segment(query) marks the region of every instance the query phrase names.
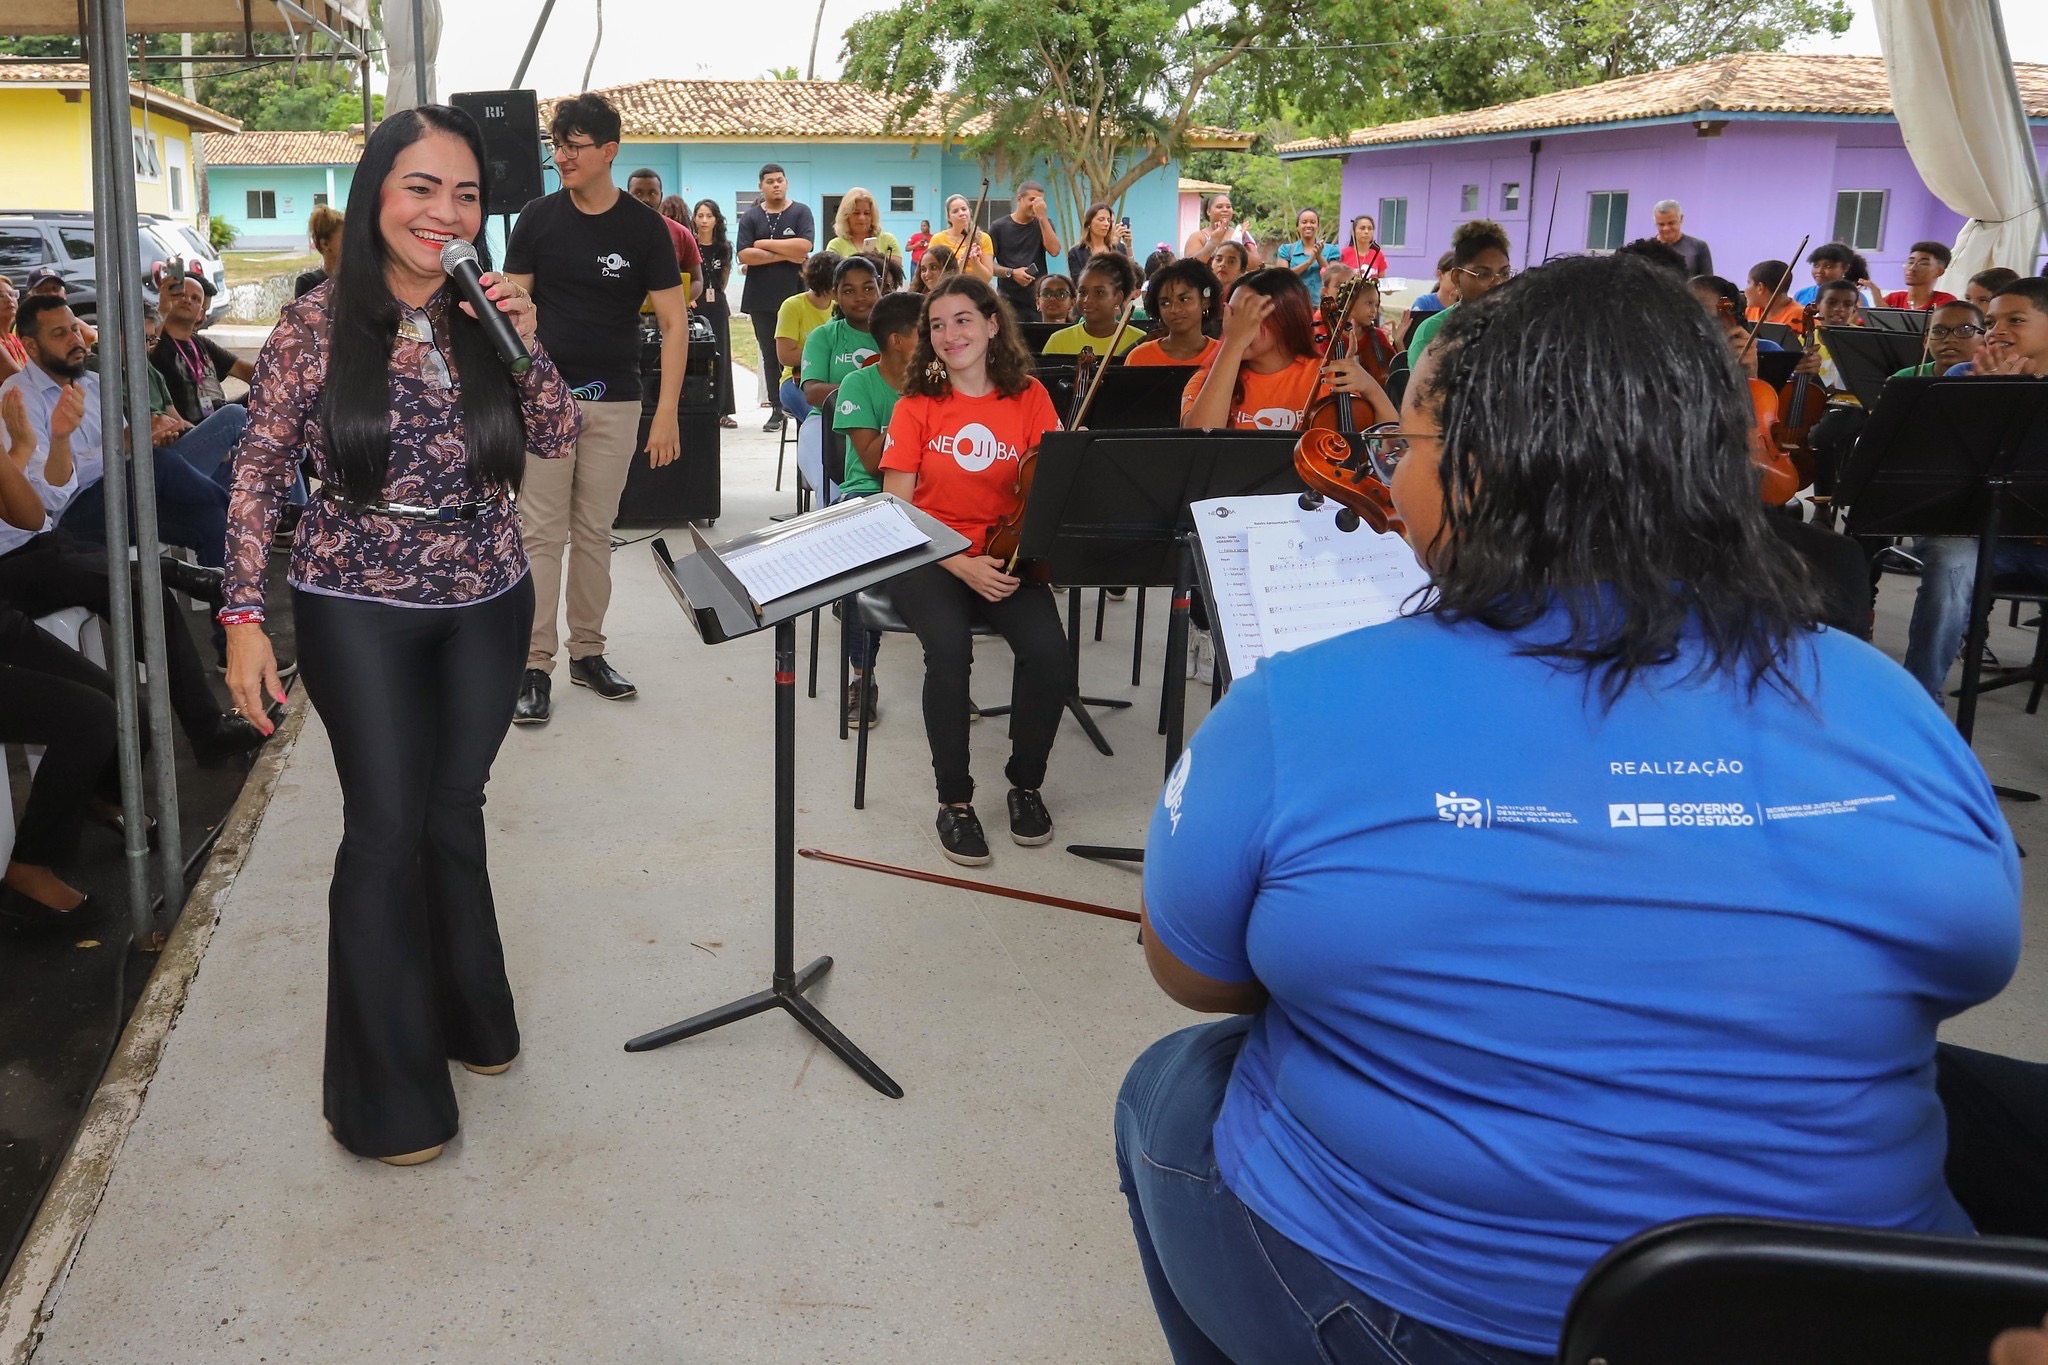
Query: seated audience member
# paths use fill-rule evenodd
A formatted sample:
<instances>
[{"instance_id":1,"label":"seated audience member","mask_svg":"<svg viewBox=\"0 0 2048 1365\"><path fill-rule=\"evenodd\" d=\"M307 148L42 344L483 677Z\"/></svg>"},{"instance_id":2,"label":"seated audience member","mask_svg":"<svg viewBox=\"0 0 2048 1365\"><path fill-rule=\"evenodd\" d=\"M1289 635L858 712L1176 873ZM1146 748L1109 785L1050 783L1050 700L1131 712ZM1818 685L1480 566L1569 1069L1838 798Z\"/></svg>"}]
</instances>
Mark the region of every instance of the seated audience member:
<instances>
[{"instance_id":1,"label":"seated audience member","mask_svg":"<svg viewBox=\"0 0 2048 1365\"><path fill-rule=\"evenodd\" d=\"M195 427L175 409L164 374L152 363L145 368L150 391L151 435L152 447L174 455L228 492L232 483L232 453L246 424L246 407L232 402L219 407ZM144 303L144 334L146 348L152 350L161 342L161 314L155 306Z\"/></svg>"},{"instance_id":2,"label":"seated audience member","mask_svg":"<svg viewBox=\"0 0 2048 1365\"><path fill-rule=\"evenodd\" d=\"M1176 1361L1552 1362L1572 1291L1600 1255L1642 1229L1698 1214L1738 1214L1958 1235L2040 1208L2040 1190L1980 1180L2041 1140L2019 1117L1951 1096L1954 1077L2031 1095L2041 1069L1939 1045L1937 1025L1999 993L2019 960L2020 888L2016 850L1988 781L1960 738L1878 651L1816 624L1816 596L1756 502L1746 399L1720 336L1673 276L1620 255L1547 262L1448 320L1406 389L1399 432L1380 447L1408 541L1434 580L1402 619L1268 658L1213 709L1167 782L1146 845L1143 947L1156 982L1189 1009L1237 1016L1168 1035L1132 1065L1115 1106L1116 1159L1151 1297ZM1387 698L1386 724L1313 727L1334 696ZM1854 817L1791 819L1854 793L1884 796Z\"/></svg>"},{"instance_id":3,"label":"seated audience member","mask_svg":"<svg viewBox=\"0 0 2048 1365\"><path fill-rule=\"evenodd\" d=\"M911 359L917 348L922 299L913 293L891 293L875 304L868 324L877 351L874 361L845 375L831 409L834 429L845 437L844 475L839 484L839 501L881 492L880 466L895 405L907 385ZM879 718L879 686L869 694L866 713L861 708L861 679L874 666L881 642L880 632L866 632L866 640L855 639L849 629L847 646L853 678L844 701L848 726L873 725Z\"/></svg>"},{"instance_id":4,"label":"seated audience member","mask_svg":"<svg viewBox=\"0 0 2048 1365\"><path fill-rule=\"evenodd\" d=\"M1904 264L1905 289L1889 292L1884 297L1885 306L1922 311L1954 300L1954 296L1934 287L1951 262L1951 250L1942 242L1929 240L1917 242L1911 248Z\"/></svg>"},{"instance_id":5,"label":"seated audience member","mask_svg":"<svg viewBox=\"0 0 2048 1365\"><path fill-rule=\"evenodd\" d=\"M1435 313L1417 322L1406 345L1411 368L1415 366L1435 333L1462 303L1475 301L1512 276L1509 239L1504 229L1490 220L1480 219L1462 223L1453 231L1451 276L1455 278L1457 298Z\"/></svg>"},{"instance_id":6,"label":"seated audience member","mask_svg":"<svg viewBox=\"0 0 2048 1365\"><path fill-rule=\"evenodd\" d=\"M872 255L857 255L838 261L833 280L833 316L810 332L802 351L800 373L803 399L810 409L829 412L840 383L876 353L876 342L867 328L872 312L882 296L883 259Z\"/></svg>"},{"instance_id":7,"label":"seated audience member","mask_svg":"<svg viewBox=\"0 0 2048 1365\"><path fill-rule=\"evenodd\" d=\"M1138 290L1140 282L1137 270L1128 257L1116 252L1104 252L1091 257L1076 283L1081 320L1049 336L1040 353L1045 356L1078 355L1087 349L1100 358L1113 353L1120 355L1137 345L1145 337L1143 328L1131 322L1118 329L1126 302Z\"/></svg>"},{"instance_id":8,"label":"seated audience member","mask_svg":"<svg viewBox=\"0 0 2048 1365\"><path fill-rule=\"evenodd\" d=\"M1994 267L1979 272L1971 277L1966 287L1965 299L1978 309L1981 314L1988 310L1991 298L1997 293L2021 278L2017 271L2004 267Z\"/></svg>"},{"instance_id":9,"label":"seated audience member","mask_svg":"<svg viewBox=\"0 0 2048 1365\"><path fill-rule=\"evenodd\" d=\"M787 298L779 307L775 330L776 361L781 365L779 400L782 410L800 424L811 413L798 380L806 343L811 333L831 318L834 301L832 291L839 258L832 253L820 251L807 258L802 270L803 291Z\"/></svg>"},{"instance_id":10,"label":"seated audience member","mask_svg":"<svg viewBox=\"0 0 2048 1365\"><path fill-rule=\"evenodd\" d=\"M1211 269L1195 257L1183 257L1160 271L1146 285L1145 312L1159 323L1158 334L1127 351L1125 366L1209 364L1222 347L1215 334L1221 313L1221 287Z\"/></svg>"},{"instance_id":11,"label":"seated audience member","mask_svg":"<svg viewBox=\"0 0 2048 1365\"><path fill-rule=\"evenodd\" d=\"M935 241L929 244L917 265L911 287L916 293L929 294L945 277L958 272L953 249L944 242Z\"/></svg>"},{"instance_id":12,"label":"seated audience member","mask_svg":"<svg viewBox=\"0 0 2048 1365\"><path fill-rule=\"evenodd\" d=\"M335 276L339 268L342 234L345 215L324 204L316 206L309 218L308 231L310 244L321 257L322 265L298 274L294 282L294 298L302 297Z\"/></svg>"},{"instance_id":13,"label":"seated audience member","mask_svg":"<svg viewBox=\"0 0 2048 1365\"><path fill-rule=\"evenodd\" d=\"M20 393L42 460L30 472L49 514L72 537L104 545L106 536L99 376L86 368L87 355L69 308L63 302L42 296L23 303L17 324L31 363L0 390ZM210 573L198 573L178 560L164 560L165 581L172 586L219 605L219 572L225 556L228 490L170 450L152 446L158 536L162 543L190 548ZM85 408L61 455L52 446L53 425L59 408L75 398ZM205 438L214 441L221 431L218 427Z\"/></svg>"},{"instance_id":14,"label":"seated audience member","mask_svg":"<svg viewBox=\"0 0 2048 1365\"><path fill-rule=\"evenodd\" d=\"M1790 327L1795 333L1801 332L1806 324L1803 308L1784 291L1789 277L1789 266L1783 261L1767 260L1756 264L1749 273L1744 291L1745 308L1743 315L1746 321L1780 324Z\"/></svg>"},{"instance_id":15,"label":"seated audience member","mask_svg":"<svg viewBox=\"0 0 2048 1365\"><path fill-rule=\"evenodd\" d=\"M1944 705L1943 688L1966 634L1979 548L1975 537L1920 537L1912 549L1922 566L1903 665L1939 706ZM2025 276L1993 296L1981 364L1958 364L1942 374L2048 375L2048 279ZM2048 586L2048 547L2020 538L2000 538L1994 554L1994 573ZM1966 317L1947 308L1936 316Z\"/></svg>"},{"instance_id":16,"label":"seated audience member","mask_svg":"<svg viewBox=\"0 0 2048 1365\"><path fill-rule=\"evenodd\" d=\"M1800 305L1809 305L1816 302L1822 288L1834 281L1846 279L1857 254L1849 247L1839 242L1827 242L1813 249L1806 258L1811 271L1813 283L1797 291L1793 296Z\"/></svg>"},{"instance_id":17,"label":"seated audience member","mask_svg":"<svg viewBox=\"0 0 2048 1365\"><path fill-rule=\"evenodd\" d=\"M1221 346L1207 369L1191 377L1182 397L1181 427L1198 429L1295 430L1317 392L1319 356L1314 344L1314 308L1294 271L1283 265L1246 274L1224 307Z\"/></svg>"},{"instance_id":18,"label":"seated audience member","mask_svg":"<svg viewBox=\"0 0 2048 1365\"><path fill-rule=\"evenodd\" d=\"M150 352L150 363L161 373L169 389L174 409L190 426L199 426L216 410L229 405L221 386L228 377L246 382L253 377L254 367L199 332L206 310L207 288L195 265L188 268L176 261L167 263L158 278L161 336Z\"/></svg>"},{"instance_id":19,"label":"seated audience member","mask_svg":"<svg viewBox=\"0 0 2048 1365\"><path fill-rule=\"evenodd\" d=\"M1039 279L1035 292L1040 322L1067 325L1074 321L1076 299L1074 281L1066 275L1050 274Z\"/></svg>"},{"instance_id":20,"label":"seated audience member","mask_svg":"<svg viewBox=\"0 0 2048 1365\"><path fill-rule=\"evenodd\" d=\"M1247 248L1236 242L1221 243L1209 257L1210 264L1220 286L1222 299L1226 301L1236 282L1251 270L1251 258Z\"/></svg>"},{"instance_id":21,"label":"seated audience member","mask_svg":"<svg viewBox=\"0 0 2048 1365\"><path fill-rule=\"evenodd\" d=\"M30 367L0 387L0 530L0 604L32 619L80 606L104 618L111 614L111 588L105 550L56 528L47 506L52 480L61 485L75 482L71 443L90 415L97 422L97 408L87 403L84 383L66 383L61 397L38 422L30 411L41 404L31 398L23 381L41 372L32 355ZM202 766L215 766L261 745L266 737L241 717L221 713L177 604L167 588L158 594L166 645L166 680L171 707ZM188 574L201 581L178 584L191 591L211 587L210 599L219 601L219 577L166 559L166 583ZM48 904L62 912L69 898L46 883L34 894L55 896ZM55 300L39 299L35 312L68 314L68 309ZM61 820L51 827L50 849L63 849ZM142 631L135 631L136 658L142 657ZM24 303L24 318L31 317L31 304Z\"/></svg>"},{"instance_id":22,"label":"seated audience member","mask_svg":"<svg viewBox=\"0 0 2048 1365\"><path fill-rule=\"evenodd\" d=\"M26 293L31 297L46 297L62 301L68 300L68 285L60 272L54 267L44 266L30 275ZM75 320L83 343L88 350L96 347L98 334L96 328L80 319Z\"/></svg>"}]
</instances>

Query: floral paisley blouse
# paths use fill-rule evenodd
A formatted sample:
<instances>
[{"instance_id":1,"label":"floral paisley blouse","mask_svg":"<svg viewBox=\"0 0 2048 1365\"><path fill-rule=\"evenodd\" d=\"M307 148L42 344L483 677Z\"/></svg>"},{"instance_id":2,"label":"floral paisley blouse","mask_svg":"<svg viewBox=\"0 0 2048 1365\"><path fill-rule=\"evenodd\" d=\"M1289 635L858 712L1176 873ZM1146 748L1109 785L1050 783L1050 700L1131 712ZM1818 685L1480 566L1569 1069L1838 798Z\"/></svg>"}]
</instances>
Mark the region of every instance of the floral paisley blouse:
<instances>
[{"instance_id":1,"label":"floral paisley blouse","mask_svg":"<svg viewBox=\"0 0 2048 1365\"><path fill-rule=\"evenodd\" d=\"M431 522L379 515L319 494L309 500L295 535L288 576L292 586L310 592L417 607L455 606L486 600L514 587L529 569L510 489L477 484L469 475L460 404L461 390L447 328L453 293L443 287L420 309L404 308L391 360L392 440L383 501L418 506L484 503L472 521ZM323 285L285 307L255 366L247 426L234 458L225 600L227 610L262 609L269 548L283 501L303 456L323 482L335 482L320 420L329 345L329 286ZM556 368L537 343L528 344L535 364L516 382L528 450L543 459L568 455L580 432L580 410Z\"/></svg>"}]
</instances>

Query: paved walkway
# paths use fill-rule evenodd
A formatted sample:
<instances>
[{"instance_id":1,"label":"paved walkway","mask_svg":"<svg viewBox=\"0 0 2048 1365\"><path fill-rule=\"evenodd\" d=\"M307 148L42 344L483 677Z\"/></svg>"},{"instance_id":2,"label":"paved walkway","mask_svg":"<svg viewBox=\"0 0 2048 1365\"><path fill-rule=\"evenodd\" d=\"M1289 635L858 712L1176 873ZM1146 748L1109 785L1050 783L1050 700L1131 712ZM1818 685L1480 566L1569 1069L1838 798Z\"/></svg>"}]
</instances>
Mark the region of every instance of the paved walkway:
<instances>
[{"instance_id":1,"label":"paved walkway","mask_svg":"<svg viewBox=\"0 0 2048 1365\"><path fill-rule=\"evenodd\" d=\"M507 1076L456 1075L466 1127L446 1157L401 1171L347 1157L319 1124L325 887L340 819L330 751L317 721L305 727L36 1358L39 1365L293 1361L608 1362L1140 1362L1164 1360L1115 1185L1109 1123L1114 1092L1127 1062L1154 1037L1191 1020L1152 988L1126 925L806 862L799 867L799 960L830 951L839 965L814 998L907 1087L900 1102L878 1096L779 1014L647 1055L624 1054L625 1038L765 985L768 960L770 661L765 637L711 649L692 636L637 544L618 551L611 656L642 687L638 702L612 705L564 684L551 726L509 735L490 793L493 869L528 1050ZM800 700L800 844L941 870L910 648L888 640L868 811L850 810L851 747L837 740L828 656L817 701ZM1141 691L1128 687L1130 605L1084 653L1086 690L1139 703L1103 720L1117 756L1101 757L1066 723L1046 790L1063 839L1137 840L1159 779L1155 651ZM1002 843L988 879L1136 908L1132 872ZM2005 997L1957 1024L1957 1039L2048 1060L2041 953ZM770 492L775 446L745 424L727 445L724 533L751 527L792 500ZM2041 726L2009 691L1987 703L1984 755L1999 779L2048 788ZM1002 728L976 727L976 770L999 787ZM2009 806L2024 842L2048 849L2048 822L2038 807ZM986 645L981 695L1002 691L1001 646ZM1884 637L1896 645L1906 601L1888 591ZM2022 657L2033 635L2000 629L1998 649ZM1146 639L1163 640L1160 593Z\"/></svg>"}]
</instances>

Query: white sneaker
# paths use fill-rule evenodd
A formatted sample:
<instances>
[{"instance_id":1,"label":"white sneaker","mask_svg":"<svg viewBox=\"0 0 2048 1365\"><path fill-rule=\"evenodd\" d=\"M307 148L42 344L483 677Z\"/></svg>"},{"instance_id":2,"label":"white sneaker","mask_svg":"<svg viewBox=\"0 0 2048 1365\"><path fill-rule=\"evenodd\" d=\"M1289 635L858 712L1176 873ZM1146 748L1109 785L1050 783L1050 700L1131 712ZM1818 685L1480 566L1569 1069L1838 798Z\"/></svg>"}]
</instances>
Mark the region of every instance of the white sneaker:
<instances>
[{"instance_id":1,"label":"white sneaker","mask_svg":"<svg viewBox=\"0 0 2048 1365\"><path fill-rule=\"evenodd\" d=\"M1215 656L1211 632L1190 626L1186 659L1186 677L1190 680L1203 681L1209 678L1213 669Z\"/></svg>"}]
</instances>

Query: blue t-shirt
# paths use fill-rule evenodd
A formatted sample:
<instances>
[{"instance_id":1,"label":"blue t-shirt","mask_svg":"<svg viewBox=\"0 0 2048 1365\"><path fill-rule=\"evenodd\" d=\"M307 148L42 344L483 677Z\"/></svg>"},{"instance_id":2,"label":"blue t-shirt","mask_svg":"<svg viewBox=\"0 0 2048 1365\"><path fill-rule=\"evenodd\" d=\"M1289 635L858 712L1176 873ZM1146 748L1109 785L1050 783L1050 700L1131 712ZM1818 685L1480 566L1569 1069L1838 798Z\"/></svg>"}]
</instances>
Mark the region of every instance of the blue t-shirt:
<instances>
[{"instance_id":1,"label":"blue t-shirt","mask_svg":"<svg viewBox=\"0 0 2048 1365\"><path fill-rule=\"evenodd\" d=\"M1821 286L1817 284L1811 284L1797 291L1793 295L1794 300L1802 305L1812 304L1818 297Z\"/></svg>"},{"instance_id":2,"label":"blue t-shirt","mask_svg":"<svg viewBox=\"0 0 2048 1365\"><path fill-rule=\"evenodd\" d=\"M1222 981L1258 980L1272 995L1243 1048L1213 1134L1222 1179L1248 1207L1367 1293L1423 1322L1523 1352L1553 1353L1571 1291L1599 1255L1643 1228L1695 1213L1752 1214L1949 1233L1970 1230L1942 1178L1947 1124L1933 1084L1936 1023L1998 993L2018 961L2020 886L2016 850L1982 769L1939 710L1887 656L1839 632L1814 635L1796 674L1811 706L1720 682L1683 685L1689 650L1653 689L1639 680L1604 715L1583 678L1513 651L1562 633L1554 616L1519 637L1426 617L1394 621L1266 660L1209 715L1169 779L1146 846L1145 897L1158 942L1192 969ZM1331 697L1379 699L1377 724L1330 712Z\"/></svg>"},{"instance_id":3,"label":"blue t-shirt","mask_svg":"<svg viewBox=\"0 0 2048 1365\"><path fill-rule=\"evenodd\" d=\"M1411 305L1412 310L1419 313L1433 312L1441 310L1443 306L1438 292L1432 291L1417 297Z\"/></svg>"},{"instance_id":4,"label":"blue t-shirt","mask_svg":"<svg viewBox=\"0 0 2048 1365\"><path fill-rule=\"evenodd\" d=\"M1316 259L1316 263L1298 277L1308 290L1313 303L1320 303L1324 266L1341 262L1341 250L1335 244L1324 244ZM1310 258L1309 249L1298 239L1280 246L1277 253L1278 262L1290 269Z\"/></svg>"}]
</instances>

